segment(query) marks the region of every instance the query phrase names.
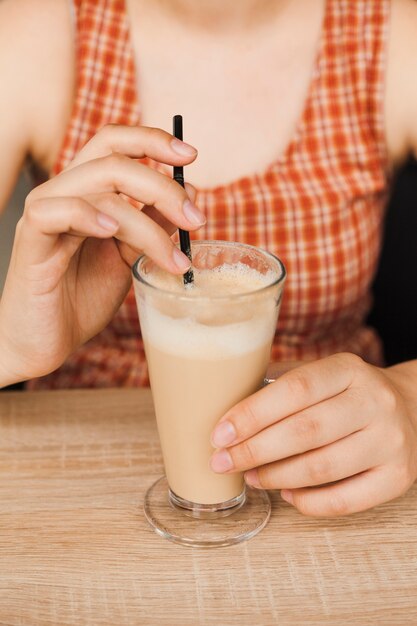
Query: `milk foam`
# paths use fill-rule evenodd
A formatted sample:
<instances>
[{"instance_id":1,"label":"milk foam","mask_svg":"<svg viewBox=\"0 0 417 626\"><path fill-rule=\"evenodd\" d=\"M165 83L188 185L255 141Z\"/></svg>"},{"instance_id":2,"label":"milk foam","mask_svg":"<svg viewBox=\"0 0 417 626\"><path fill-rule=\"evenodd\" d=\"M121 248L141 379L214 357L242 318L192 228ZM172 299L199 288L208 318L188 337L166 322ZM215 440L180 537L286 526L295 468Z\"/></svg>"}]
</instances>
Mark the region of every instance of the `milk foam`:
<instances>
[{"instance_id":1,"label":"milk foam","mask_svg":"<svg viewBox=\"0 0 417 626\"><path fill-rule=\"evenodd\" d=\"M271 341L276 323L277 310L274 294L269 290L254 297L239 299L232 299L233 303L222 301L215 302L217 297L246 293L259 290L274 282L274 272L263 274L241 263L234 265L223 265L210 270L195 270L195 284L185 293L190 299L185 305L183 299L176 304L175 300L162 307L158 303L158 298L147 298L141 303L140 312L141 324L145 340L160 350L186 358L199 359L226 359L251 352ZM157 272L156 277L152 276L152 284L165 290L174 291L180 295L185 294L182 278ZM199 297L215 298L203 304ZM196 302L191 301L195 295Z\"/></svg>"},{"instance_id":2,"label":"milk foam","mask_svg":"<svg viewBox=\"0 0 417 626\"><path fill-rule=\"evenodd\" d=\"M224 264L211 269L203 269L193 268L194 278L194 283L184 286L183 277L170 274L158 268L153 271L150 283L155 287L190 297L218 297L251 292L273 284L275 275L272 270L264 274L240 262L235 264Z\"/></svg>"}]
</instances>

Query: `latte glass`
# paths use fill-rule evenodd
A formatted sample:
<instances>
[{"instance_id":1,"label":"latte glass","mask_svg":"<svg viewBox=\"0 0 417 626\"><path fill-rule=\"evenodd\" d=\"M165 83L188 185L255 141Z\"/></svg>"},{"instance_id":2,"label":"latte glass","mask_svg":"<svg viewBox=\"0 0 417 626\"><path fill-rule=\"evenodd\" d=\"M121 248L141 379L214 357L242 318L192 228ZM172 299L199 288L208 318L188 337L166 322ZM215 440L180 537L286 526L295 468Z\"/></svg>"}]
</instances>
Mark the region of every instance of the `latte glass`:
<instances>
[{"instance_id":1,"label":"latte glass","mask_svg":"<svg viewBox=\"0 0 417 626\"><path fill-rule=\"evenodd\" d=\"M262 386L270 357L270 351L276 328L285 277L285 269L281 261L272 254L248 245L218 241L202 241L192 243L193 266L195 277L194 285L183 286L180 279L165 274L146 256L140 257L133 267L135 292L148 365L153 398L166 475L158 480L147 492L144 506L147 519L156 532L167 539L187 546L210 547L229 545L251 538L264 527L270 517L270 501L266 492L245 486L242 474L216 474L210 469L209 460L214 450L210 442L210 435L218 421L227 410Z\"/></svg>"}]
</instances>

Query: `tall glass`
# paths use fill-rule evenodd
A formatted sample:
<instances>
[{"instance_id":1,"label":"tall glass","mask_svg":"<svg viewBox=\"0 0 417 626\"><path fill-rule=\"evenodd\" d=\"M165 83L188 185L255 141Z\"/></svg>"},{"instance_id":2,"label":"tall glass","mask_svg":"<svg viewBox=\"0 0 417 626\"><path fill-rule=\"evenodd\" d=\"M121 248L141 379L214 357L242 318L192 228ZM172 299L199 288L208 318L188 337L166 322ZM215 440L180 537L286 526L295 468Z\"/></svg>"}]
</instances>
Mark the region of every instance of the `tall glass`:
<instances>
[{"instance_id":1,"label":"tall glass","mask_svg":"<svg viewBox=\"0 0 417 626\"><path fill-rule=\"evenodd\" d=\"M202 241L192 243L193 265L196 277L194 286L172 288L170 281L161 280L161 270L146 256L140 257L133 268L135 290L166 474L148 490L145 500L145 514L153 529L165 538L189 546L210 547L233 544L252 537L264 527L270 516L270 502L266 492L245 487L242 474L219 475L210 470L209 461L214 450L210 443L210 435L220 417L236 403L262 387L268 364L280 306L286 270L280 260L269 253L248 245L217 241ZM236 282L219 293L198 284L209 272L215 283L220 275Z\"/></svg>"}]
</instances>

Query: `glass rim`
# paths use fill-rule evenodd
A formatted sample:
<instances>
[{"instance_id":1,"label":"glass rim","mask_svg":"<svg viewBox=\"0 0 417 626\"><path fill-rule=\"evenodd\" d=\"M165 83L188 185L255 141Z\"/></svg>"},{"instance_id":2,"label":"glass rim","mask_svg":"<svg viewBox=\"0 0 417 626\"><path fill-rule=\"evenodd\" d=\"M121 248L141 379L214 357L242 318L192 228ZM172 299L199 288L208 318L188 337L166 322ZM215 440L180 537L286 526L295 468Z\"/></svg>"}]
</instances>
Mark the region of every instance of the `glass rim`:
<instances>
[{"instance_id":1,"label":"glass rim","mask_svg":"<svg viewBox=\"0 0 417 626\"><path fill-rule=\"evenodd\" d=\"M277 256L270 252L261 248L248 244L243 243L219 240L196 240L191 242L191 247L196 246L201 246L216 245L230 248L237 247L243 248L253 252L260 253L264 256L274 261L282 272L273 281L259 288L248 291L224 295L206 296L208 295L188 295L184 290L183 294L156 286L146 280L138 271L139 265L147 259L152 260L145 254L140 255L134 263L132 267L132 272L135 279L146 287L159 294L187 302L210 301L227 301L243 299L266 292L272 288L284 283L287 275L286 269L282 261Z\"/></svg>"}]
</instances>

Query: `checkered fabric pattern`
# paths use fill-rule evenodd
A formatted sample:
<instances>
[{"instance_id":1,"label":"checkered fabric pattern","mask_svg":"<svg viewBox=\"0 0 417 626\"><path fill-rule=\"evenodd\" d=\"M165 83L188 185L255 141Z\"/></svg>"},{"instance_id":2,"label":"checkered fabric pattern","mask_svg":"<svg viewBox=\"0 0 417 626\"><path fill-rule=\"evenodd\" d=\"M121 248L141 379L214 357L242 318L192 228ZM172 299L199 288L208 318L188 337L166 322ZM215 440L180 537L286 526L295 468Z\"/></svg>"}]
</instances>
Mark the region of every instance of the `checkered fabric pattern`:
<instances>
[{"instance_id":1,"label":"checkered fabric pattern","mask_svg":"<svg viewBox=\"0 0 417 626\"><path fill-rule=\"evenodd\" d=\"M304 110L294 135L284 154L261 174L244 177L230 184L198 191L197 204L207 214L207 225L196 236L200 238L235 240L265 248L282 258L289 272L272 356L274 360L314 359L339 351L351 351L374 363L381 363L380 343L373 330L363 324L370 305L370 289L380 250L382 224L390 177L384 137L383 98L390 5L390 0L328 0L316 64ZM75 0L78 78L75 105L64 143L53 173L57 174L72 160L79 149L106 123L140 125L140 108L136 88L135 67L124 0ZM148 384L147 371L134 298L131 291L111 324L101 333L74 353L62 367L50 376L29 382L29 388L136 386Z\"/></svg>"}]
</instances>

